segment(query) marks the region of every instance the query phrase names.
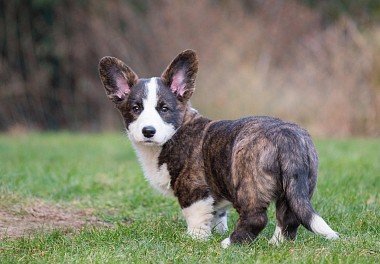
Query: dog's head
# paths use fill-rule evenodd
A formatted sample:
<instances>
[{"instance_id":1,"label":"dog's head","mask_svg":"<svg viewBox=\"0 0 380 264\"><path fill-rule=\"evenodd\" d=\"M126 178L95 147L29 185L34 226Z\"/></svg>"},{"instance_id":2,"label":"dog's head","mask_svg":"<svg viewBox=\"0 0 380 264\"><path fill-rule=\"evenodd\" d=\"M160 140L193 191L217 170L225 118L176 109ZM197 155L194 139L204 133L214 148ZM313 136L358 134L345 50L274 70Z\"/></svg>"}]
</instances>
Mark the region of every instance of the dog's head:
<instances>
[{"instance_id":1,"label":"dog's head","mask_svg":"<svg viewBox=\"0 0 380 264\"><path fill-rule=\"evenodd\" d=\"M122 115L130 139L135 143L140 143L148 145L162 145L170 139L181 125L183 121L188 102L195 88L195 80L198 68L198 64L196 53L191 50L186 50L181 53L174 59L163 73L161 77L157 77L146 79L140 79L133 70L126 65L119 59L112 57L106 57L102 58L99 64L99 69L100 77L107 95L114 103Z\"/></svg>"}]
</instances>

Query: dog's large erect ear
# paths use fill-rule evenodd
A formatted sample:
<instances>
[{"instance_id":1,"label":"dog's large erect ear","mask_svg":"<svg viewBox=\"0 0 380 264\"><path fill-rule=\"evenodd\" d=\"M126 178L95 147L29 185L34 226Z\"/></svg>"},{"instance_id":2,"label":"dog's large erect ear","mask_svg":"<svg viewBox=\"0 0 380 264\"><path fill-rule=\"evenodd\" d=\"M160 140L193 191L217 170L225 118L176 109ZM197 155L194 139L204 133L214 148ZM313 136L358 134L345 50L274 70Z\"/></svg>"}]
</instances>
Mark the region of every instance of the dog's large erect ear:
<instances>
[{"instance_id":1,"label":"dog's large erect ear","mask_svg":"<svg viewBox=\"0 0 380 264\"><path fill-rule=\"evenodd\" d=\"M107 95L113 102L117 104L123 102L126 98L130 92L131 88L136 84L138 80L138 76L126 65L120 60L116 58L112 57L105 57L100 60L99 65L99 74Z\"/></svg>"},{"instance_id":2,"label":"dog's large erect ear","mask_svg":"<svg viewBox=\"0 0 380 264\"><path fill-rule=\"evenodd\" d=\"M186 101L190 98L194 91L195 87L195 80L198 69L198 62L196 54L193 50L185 50L176 57L167 68L161 76L165 84L176 94L178 99L182 101Z\"/></svg>"}]
</instances>

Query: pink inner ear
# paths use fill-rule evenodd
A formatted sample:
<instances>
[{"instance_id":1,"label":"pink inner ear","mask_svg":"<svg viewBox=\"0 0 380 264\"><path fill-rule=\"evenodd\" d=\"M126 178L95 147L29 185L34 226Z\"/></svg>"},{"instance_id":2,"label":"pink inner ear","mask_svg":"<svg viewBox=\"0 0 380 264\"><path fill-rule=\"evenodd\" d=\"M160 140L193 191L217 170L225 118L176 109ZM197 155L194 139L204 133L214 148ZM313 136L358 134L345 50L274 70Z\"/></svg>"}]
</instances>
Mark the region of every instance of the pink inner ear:
<instances>
[{"instance_id":1,"label":"pink inner ear","mask_svg":"<svg viewBox=\"0 0 380 264\"><path fill-rule=\"evenodd\" d=\"M120 98L121 99L125 97L125 95L129 93L130 92L130 88L126 79L122 78L116 78L117 91L113 94L116 96Z\"/></svg>"},{"instance_id":2,"label":"pink inner ear","mask_svg":"<svg viewBox=\"0 0 380 264\"><path fill-rule=\"evenodd\" d=\"M183 81L185 80L183 71L178 71L173 77L170 88L175 93L181 96L183 96L183 95L185 92L186 83Z\"/></svg>"}]
</instances>

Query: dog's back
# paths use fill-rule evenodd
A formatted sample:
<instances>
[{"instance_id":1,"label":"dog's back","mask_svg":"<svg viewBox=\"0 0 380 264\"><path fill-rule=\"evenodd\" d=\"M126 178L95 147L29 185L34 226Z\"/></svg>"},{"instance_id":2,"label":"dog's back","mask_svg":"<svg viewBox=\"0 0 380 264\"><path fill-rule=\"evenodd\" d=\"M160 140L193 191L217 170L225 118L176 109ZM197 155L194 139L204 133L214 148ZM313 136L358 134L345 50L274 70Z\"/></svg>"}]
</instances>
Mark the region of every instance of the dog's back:
<instances>
[{"instance_id":1,"label":"dog's back","mask_svg":"<svg viewBox=\"0 0 380 264\"><path fill-rule=\"evenodd\" d=\"M244 192L244 196L252 191L249 186L254 186L255 195L255 201L260 200L267 203L283 193L288 180L284 172L291 170L302 170L301 174L307 181L309 188L309 196L313 192L317 176L318 158L313 144L309 135L305 130L294 124L270 117L259 116L257 117L249 117L237 120L216 121L211 123L207 130L203 143L203 154L207 176L212 186L218 187L221 196L227 199L238 199L237 186L243 186L239 190Z\"/></svg>"},{"instance_id":2,"label":"dog's back","mask_svg":"<svg viewBox=\"0 0 380 264\"><path fill-rule=\"evenodd\" d=\"M294 124L270 117L249 117L232 121L217 121L210 124L203 142L203 154L206 178L213 193L218 195L220 199L229 200L238 211L242 221L239 221L242 232L233 234L230 238L236 241L249 240L249 235L256 236L266 224L267 220L265 210L273 199L276 203L278 225L286 228L283 232L286 238L295 239L297 228L301 224L310 230L328 237L337 237L336 233L328 227L326 223L316 213L312 207L310 201L317 181L318 159L314 145L307 131ZM252 234L247 234L246 230L252 230Z\"/></svg>"}]
</instances>

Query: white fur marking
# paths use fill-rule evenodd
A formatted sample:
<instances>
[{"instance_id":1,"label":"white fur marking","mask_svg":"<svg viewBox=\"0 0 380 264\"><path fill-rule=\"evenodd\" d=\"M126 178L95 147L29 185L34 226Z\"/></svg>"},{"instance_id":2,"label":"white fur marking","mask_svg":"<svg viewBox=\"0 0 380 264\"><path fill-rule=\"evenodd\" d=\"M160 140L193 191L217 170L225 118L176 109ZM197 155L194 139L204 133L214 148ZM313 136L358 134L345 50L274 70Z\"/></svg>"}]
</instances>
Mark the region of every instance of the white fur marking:
<instances>
[{"instance_id":1,"label":"white fur marking","mask_svg":"<svg viewBox=\"0 0 380 264\"><path fill-rule=\"evenodd\" d=\"M281 226L280 228L277 224L274 232L274 233L272 237L269 241L269 243L274 245L278 245L284 241L284 235L283 237Z\"/></svg>"},{"instance_id":2,"label":"white fur marking","mask_svg":"<svg viewBox=\"0 0 380 264\"><path fill-rule=\"evenodd\" d=\"M222 248L226 249L227 248L231 245L231 242L229 237L225 239L221 242L221 244Z\"/></svg>"},{"instance_id":3,"label":"white fur marking","mask_svg":"<svg viewBox=\"0 0 380 264\"><path fill-rule=\"evenodd\" d=\"M158 157L161 151L161 146L149 146L141 144L134 144L139 160L142 165L143 170L145 178L148 180L152 187L153 187L161 193L165 195L173 195L173 191L170 186L171 178L169 173L167 169L167 163L163 164L158 168Z\"/></svg>"},{"instance_id":4,"label":"white fur marking","mask_svg":"<svg viewBox=\"0 0 380 264\"><path fill-rule=\"evenodd\" d=\"M217 216L218 212L217 213L214 217L212 222L212 226L216 232L220 233L218 234L223 234L228 231L228 226L227 221L228 217L227 216L227 212L225 212L225 215L221 217Z\"/></svg>"},{"instance_id":5,"label":"white fur marking","mask_svg":"<svg viewBox=\"0 0 380 264\"><path fill-rule=\"evenodd\" d=\"M175 132L175 128L170 124L166 123L161 117L157 111L157 93L158 91L157 78L151 78L145 88L146 90L147 98L143 100L143 110L138 118L128 126L129 136L131 141L138 142L143 142L149 140L159 145L162 145L173 136ZM148 139L144 137L142 133L142 129L147 126L152 126L156 129L156 133L153 137Z\"/></svg>"},{"instance_id":6,"label":"white fur marking","mask_svg":"<svg viewBox=\"0 0 380 264\"><path fill-rule=\"evenodd\" d=\"M227 210L230 206L231 208L231 202L230 202L227 200L222 200L213 206L216 213L214 216L212 223L212 226L215 230L217 232L221 234L222 234L228 231L228 223L227 225L228 217ZM217 215L224 211L226 212L225 216L221 217L220 217Z\"/></svg>"},{"instance_id":7,"label":"white fur marking","mask_svg":"<svg viewBox=\"0 0 380 264\"><path fill-rule=\"evenodd\" d=\"M213 203L214 201L212 197L208 197L208 198L201 200L194 203L188 207L182 210L184 216L186 220L188 228L187 233L192 237L198 239L206 239L210 236L211 232L211 228L213 217Z\"/></svg>"},{"instance_id":8,"label":"white fur marking","mask_svg":"<svg viewBox=\"0 0 380 264\"><path fill-rule=\"evenodd\" d=\"M328 225L319 215L315 214L312 217L311 224L310 222L310 227L314 233L324 236L327 239L335 239L339 238L339 235L328 226Z\"/></svg>"}]
</instances>

